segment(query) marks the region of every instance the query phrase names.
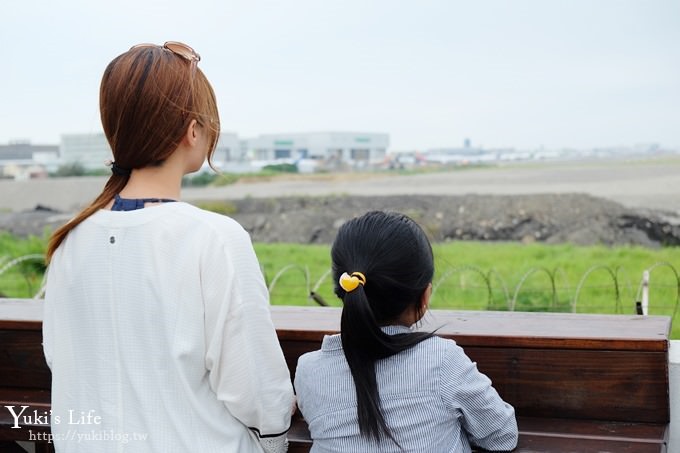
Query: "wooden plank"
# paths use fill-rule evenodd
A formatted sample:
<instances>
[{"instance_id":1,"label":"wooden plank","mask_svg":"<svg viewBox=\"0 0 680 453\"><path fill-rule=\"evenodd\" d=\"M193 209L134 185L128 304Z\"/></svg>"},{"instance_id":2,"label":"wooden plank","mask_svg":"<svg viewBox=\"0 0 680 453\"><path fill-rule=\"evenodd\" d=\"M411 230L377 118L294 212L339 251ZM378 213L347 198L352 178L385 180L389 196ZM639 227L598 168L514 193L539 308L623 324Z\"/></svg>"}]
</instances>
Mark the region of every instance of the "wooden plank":
<instances>
[{"instance_id":1,"label":"wooden plank","mask_svg":"<svg viewBox=\"0 0 680 453\"><path fill-rule=\"evenodd\" d=\"M671 322L669 317L659 316L599 315L579 314L429 310L421 330L436 330L439 335L455 339L461 345L551 348L667 351ZM324 335L338 333L341 309L329 307L307 307L273 306L271 310L274 323L281 339L304 341L321 341Z\"/></svg>"},{"instance_id":2,"label":"wooden plank","mask_svg":"<svg viewBox=\"0 0 680 453\"><path fill-rule=\"evenodd\" d=\"M11 428L14 424L14 419L11 413L5 408L3 403L0 412L0 441L26 441L47 440L51 432L50 425L46 421L46 417L49 413L49 407L46 408L41 405L31 405L24 411L24 415L32 415L37 414L42 418L38 419L31 418L31 423L26 423L22 420L20 424L20 428ZM22 409L17 408L19 412Z\"/></svg>"},{"instance_id":3,"label":"wooden plank","mask_svg":"<svg viewBox=\"0 0 680 453\"><path fill-rule=\"evenodd\" d=\"M459 312L443 310L432 310L429 325L434 326L444 325L440 335L455 339L462 345L496 346L571 349L599 349L622 350L667 351L671 325L671 317L659 316L611 315L561 313L493 312Z\"/></svg>"},{"instance_id":4,"label":"wooden plank","mask_svg":"<svg viewBox=\"0 0 680 453\"><path fill-rule=\"evenodd\" d=\"M51 392L50 388L44 389L12 388L10 387L2 387L0 390L0 406L9 405L30 405L35 407L49 410L51 403Z\"/></svg>"},{"instance_id":5,"label":"wooden plank","mask_svg":"<svg viewBox=\"0 0 680 453\"><path fill-rule=\"evenodd\" d=\"M496 337L492 347L482 340L482 346L472 345L465 346L466 353L479 364L480 370L489 376L501 395L516 408L519 415L536 416L550 416L559 415L567 417L666 423L669 419L667 353L653 347L651 352L645 352L636 347L623 350L608 347L603 351L593 350L591 342L582 349L572 347L556 348L558 343L551 344L553 349L527 348L504 346L504 341L513 344L509 337ZM50 388L50 374L43 357L40 330L0 330L0 343L4 346L0 353L0 386ZM319 348L322 337L328 327L339 323L338 309L294 307L272 307L280 340L290 371L293 376L299 355ZM610 324L613 318L623 326L630 323L636 329L652 318L638 317L632 321L625 317L596 316L592 317L577 315L577 319L589 321L580 324ZM509 324L515 324L507 319L512 313L493 314L470 312L465 314L469 326L483 319L491 319L489 325L493 326L499 316ZM478 336L464 337L442 328L438 333L455 337L459 344ZM642 328L641 333L631 327L627 330L633 339L650 334L647 328ZM23 307L14 302L10 310L22 312ZM313 328L300 337L300 328ZM541 316L533 324L544 325L539 320L552 318ZM521 318L532 319L534 314L521 314ZM36 301L27 301L34 307L28 311L35 310ZM611 341L602 340L605 346L611 346ZM439 313L445 317L456 313ZM583 332L586 328L580 327L577 331ZM554 319L563 319L563 314Z\"/></svg>"},{"instance_id":6,"label":"wooden plank","mask_svg":"<svg viewBox=\"0 0 680 453\"><path fill-rule=\"evenodd\" d=\"M668 316L603 315L544 313L430 310L422 328L428 330L439 328L438 333L443 336L456 338L460 345L493 346L499 344L518 347L637 350L653 350L664 351L668 349L671 321ZM340 309L329 307L309 307L273 306L270 311L278 332L284 339L320 341L324 334L338 333ZM0 299L0 329L16 329L39 330L42 319L42 301L30 299Z\"/></svg>"},{"instance_id":7,"label":"wooden plank","mask_svg":"<svg viewBox=\"0 0 680 453\"><path fill-rule=\"evenodd\" d=\"M621 453L664 453L666 448L664 444L622 441L607 439L579 439L556 437L539 436L528 434L520 436L517 448L512 452L517 453L594 453L612 452Z\"/></svg>"},{"instance_id":8,"label":"wooden plank","mask_svg":"<svg viewBox=\"0 0 680 453\"><path fill-rule=\"evenodd\" d=\"M14 442L0 442L0 452L5 453L27 453L24 449Z\"/></svg>"},{"instance_id":9,"label":"wooden plank","mask_svg":"<svg viewBox=\"0 0 680 453\"><path fill-rule=\"evenodd\" d=\"M465 351L478 365L479 369L491 379L500 395L516 408L518 415L551 417L556 415L569 418L594 419L656 423L669 423L670 417L668 390L668 353L654 350L650 352L638 350L548 349L503 347L499 344L495 347L465 346ZM285 333L280 333L280 341L290 372L293 378L299 356L306 352L319 349L321 343L308 338L298 341L289 338Z\"/></svg>"},{"instance_id":10,"label":"wooden plank","mask_svg":"<svg viewBox=\"0 0 680 453\"><path fill-rule=\"evenodd\" d=\"M534 453L538 452L553 453L599 453L603 452L656 453L666 451L665 425L624 423L588 420L576 420L545 418L518 417L519 437L518 446L515 452ZM291 446L289 452L306 453L311 447L312 443L306 423L298 414L294 420L288 435Z\"/></svg>"},{"instance_id":11,"label":"wooden plank","mask_svg":"<svg viewBox=\"0 0 680 453\"><path fill-rule=\"evenodd\" d=\"M0 299L0 329L25 330L41 330L43 315L43 301L36 299Z\"/></svg>"},{"instance_id":12,"label":"wooden plank","mask_svg":"<svg viewBox=\"0 0 680 453\"><path fill-rule=\"evenodd\" d=\"M45 361L42 344L42 332L38 330L0 330L0 383L0 387L20 387L49 389L51 385L51 373Z\"/></svg>"},{"instance_id":13,"label":"wooden plank","mask_svg":"<svg viewBox=\"0 0 680 453\"><path fill-rule=\"evenodd\" d=\"M625 441L647 443L665 443L668 439L668 426L664 424L648 423L637 423L590 420L525 417L518 416L518 426L521 433L537 435L541 433L546 436L561 437L588 438L594 439L603 438L610 438Z\"/></svg>"},{"instance_id":14,"label":"wooden plank","mask_svg":"<svg viewBox=\"0 0 680 453\"><path fill-rule=\"evenodd\" d=\"M473 347L468 347L464 349L472 360L477 362L479 370L488 376L499 393L506 401L514 406L518 415L530 416L609 420L614 421L633 421L643 423L669 423L670 417L668 390L667 355L661 352L573 350ZM298 357L305 352L317 349L319 345L313 342L282 341L281 345L290 371L293 378Z\"/></svg>"},{"instance_id":15,"label":"wooden plank","mask_svg":"<svg viewBox=\"0 0 680 453\"><path fill-rule=\"evenodd\" d=\"M667 354L670 319L666 317L529 313L440 311L432 310L422 328L428 330L439 327L438 334L455 339L478 364L481 371L489 375L501 395L516 407L523 433L518 451L599 451L609 445L609 451L662 451L648 445L658 445L659 433L667 437L666 427L669 419ZM49 393L31 395L29 386L49 390L50 382L49 370L44 362L41 339L42 300L0 300L0 383L2 400L33 401L36 407L44 407ZM298 357L305 352L318 349L323 336L338 332L340 311L336 308L306 307L272 307L272 315L290 370L294 372ZM574 437L585 443L576 450L563 449ZM610 421L594 424L583 418L598 418ZM634 444L643 449L626 449L625 442ZM622 444L603 443L603 438ZM592 426L597 426L600 432L593 432ZM568 418L555 420L554 415Z\"/></svg>"},{"instance_id":16,"label":"wooden plank","mask_svg":"<svg viewBox=\"0 0 680 453\"><path fill-rule=\"evenodd\" d=\"M498 392L506 401L514 406L518 415L530 416L591 419L656 423L669 423L670 415L668 391L667 354L660 352L575 350L469 347L464 350L478 365L480 371L489 376Z\"/></svg>"}]
</instances>

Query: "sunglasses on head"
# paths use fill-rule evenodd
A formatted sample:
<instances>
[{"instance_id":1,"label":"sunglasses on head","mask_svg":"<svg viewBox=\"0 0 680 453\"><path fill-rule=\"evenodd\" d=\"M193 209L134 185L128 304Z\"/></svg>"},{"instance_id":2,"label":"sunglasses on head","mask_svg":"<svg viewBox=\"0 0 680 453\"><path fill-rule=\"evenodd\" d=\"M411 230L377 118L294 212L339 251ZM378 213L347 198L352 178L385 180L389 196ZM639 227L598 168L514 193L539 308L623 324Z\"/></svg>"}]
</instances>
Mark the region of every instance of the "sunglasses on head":
<instances>
[{"instance_id":1,"label":"sunglasses on head","mask_svg":"<svg viewBox=\"0 0 680 453\"><path fill-rule=\"evenodd\" d=\"M201 59L200 55L191 47L183 43L175 41L166 41L162 46L154 44L145 43L132 46L130 50L138 48L147 47L160 47L173 53L189 61L194 68Z\"/></svg>"}]
</instances>

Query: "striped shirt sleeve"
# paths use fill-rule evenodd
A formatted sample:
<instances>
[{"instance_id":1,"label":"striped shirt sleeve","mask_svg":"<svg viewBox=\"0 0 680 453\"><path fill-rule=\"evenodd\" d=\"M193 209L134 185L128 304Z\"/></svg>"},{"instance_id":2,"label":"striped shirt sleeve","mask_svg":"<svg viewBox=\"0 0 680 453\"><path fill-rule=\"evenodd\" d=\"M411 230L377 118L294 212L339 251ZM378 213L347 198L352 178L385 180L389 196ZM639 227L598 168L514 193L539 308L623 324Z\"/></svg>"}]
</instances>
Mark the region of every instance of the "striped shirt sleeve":
<instances>
[{"instance_id":1,"label":"striped shirt sleeve","mask_svg":"<svg viewBox=\"0 0 680 453\"><path fill-rule=\"evenodd\" d=\"M472 444L490 451L509 451L515 448L518 440L518 430L513 407L501 399L487 376L478 371L476 363L472 362L460 347L451 342L451 347L447 348L447 352L441 369L440 382L443 401L447 408L458 417Z\"/></svg>"}]
</instances>

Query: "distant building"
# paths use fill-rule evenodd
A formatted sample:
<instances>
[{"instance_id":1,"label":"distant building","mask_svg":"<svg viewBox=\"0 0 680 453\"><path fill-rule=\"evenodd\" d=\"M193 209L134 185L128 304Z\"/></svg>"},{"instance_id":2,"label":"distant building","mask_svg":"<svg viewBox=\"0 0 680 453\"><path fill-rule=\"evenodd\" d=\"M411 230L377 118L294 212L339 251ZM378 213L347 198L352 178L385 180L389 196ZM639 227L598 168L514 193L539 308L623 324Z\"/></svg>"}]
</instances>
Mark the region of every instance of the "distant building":
<instances>
[{"instance_id":1,"label":"distant building","mask_svg":"<svg viewBox=\"0 0 680 453\"><path fill-rule=\"evenodd\" d=\"M462 148L446 148L428 149L425 153L425 158L428 163L445 164L459 164L463 165L467 164L493 161L498 158L497 153L488 151L481 148L474 148L466 146Z\"/></svg>"},{"instance_id":2,"label":"distant building","mask_svg":"<svg viewBox=\"0 0 680 453\"><path fill-rule=\"evenodd\" d=\"M112 153L107 140L103 133L96 133L92 134L66 134L61 136L60 151L60 162L65 165L78 163L88 170L103 169L107 161L112 159Z\"/></svg>"},{"instance_id":3,"label":"distant building","mask_svg":"<svg viewBox=\"0 0 680 453\"><path fill-rule=\"evenodd\" d=\"M252 171L269 164L284 163L295 163L301 171L313 171L319 169L333 170L353 168L362 168L384 162L389 144L389 134L354 132L318 132L314 133L279 134L267 134L241 141L236 133L221 133L212 161L215 167L227 171ZM0 177L32 177L41 171L55 171L60 166L65 165L80 164L85 170L98 170L105 169L106 162L113 159L112 153L104 133L92 133L88 134L63 134L59 146L36 146L29 143L15 143L7 145L0 145ZM26 176L24 169L31 167L30 174Z\"/></svg>"},{"instance_id":4,"label":"distant building","mask_svg":"<svg viewBox=\"0 0 680 453\"><path fill-rule=\"evenodd\" d=\"M221 133L212 159L216 167L222 167L229 162L244 160L242 154L241 145L237 133Z\"/></svg>"},{"instance_id":5,"label":"distant building","mask_svg":"<svg viewBox=\"0 0 680 453\"><path fill-rule=\"evenodd\" d=\"M48 171L52 171L56 169L58 163L59 149L58 145L33 145L28 142L15 142L7 145L0 145L0 177L4 178L19 179L26 179L47 176Z\"/></svg>"},{"instance_id":6,"label":"distant building","mask_svg":"<svg viewBox=\"0 0 680 453\"><path fill-rule=\"evenodd\" d=\"M389 143L389 135L378 133L350 132L317 132L313 133L277 134L266 134L250 139L242 141L243 154L253 161L270 162L296 162L313 160L319 162L320 166L330 169L348 166L361 168L384 160Z\"/></svg>"},{"instance_id":7,"label":"distant building","mask_svg":"<svg viewBox=\"0 0 680 453\"><path fill-rule=\"evenodd\" d=\"M62 135L60 147L61 155L61 163L66 164L79 163L86 169L90 170L95 169L102 169L107 161L113 159L112 153L106 137L102 132L97 134L72 134ZM218 167L222 167L224 163L238 158L240 151L240 145L237 134L231 133L223 133L220 136L213 158L213 162Z\"/></svg>"}]
</instances>

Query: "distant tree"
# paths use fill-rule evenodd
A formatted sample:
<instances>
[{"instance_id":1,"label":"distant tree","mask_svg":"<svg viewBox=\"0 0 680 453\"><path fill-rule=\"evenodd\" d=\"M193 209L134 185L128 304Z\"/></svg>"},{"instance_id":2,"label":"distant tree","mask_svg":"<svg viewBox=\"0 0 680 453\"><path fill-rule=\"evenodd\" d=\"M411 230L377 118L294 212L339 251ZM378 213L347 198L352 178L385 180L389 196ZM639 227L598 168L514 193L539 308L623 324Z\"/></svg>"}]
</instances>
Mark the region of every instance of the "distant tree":
<instances>
[{"instance_id":1,"label":"distant tree","mask_svg":"<svg viewBox=\"0 0 680 453\"><path fill-rule=\"evenodd\" d=\"M201 187L206 186L212 183L217 179L218 175L217 173L205 171L200 173L189 176L185 176L182 180L182 187Z\"/></svg>"},{"instance_id":2,"label":"distant tree","mask_svg":"<svg viewBox=\"0 0 680 453\"><path fill-rule=\"evenodd\" d=\"M86 175L86 169L81 163L77 162L65 164L56 169L58 170L51 175L54 176L59 177L76 176L82 176Z\"/></svg>"},{"instance_id":3,"label":"distant tree","mask_svg":"<svg viewBox=\"0 0 680 453\"><path fill-rule=\"evenodd\" d=\"M293 164L285 163L280 164L267 165L262 168L263 171L270 171L284 173L297 173L298 169L297 165Z\"/></svg>"}]
</instances>

